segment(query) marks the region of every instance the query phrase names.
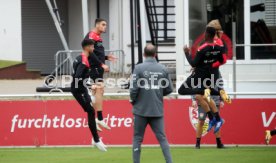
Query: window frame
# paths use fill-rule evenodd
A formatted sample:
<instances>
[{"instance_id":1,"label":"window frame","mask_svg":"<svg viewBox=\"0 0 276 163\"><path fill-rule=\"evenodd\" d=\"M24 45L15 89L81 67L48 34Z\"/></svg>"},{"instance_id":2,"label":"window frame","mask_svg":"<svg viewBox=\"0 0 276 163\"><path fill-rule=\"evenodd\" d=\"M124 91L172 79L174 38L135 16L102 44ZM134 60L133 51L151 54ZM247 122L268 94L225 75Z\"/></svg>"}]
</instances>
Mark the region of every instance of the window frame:
<instances>
[{"instance_id":1,"label":"window frame","mask_svg":"<svg viewBox=\"0 0 276 163\"><path fill-rule=\"evenodd\" d=\"M251 44L251 15L250 9L251 5L250 6L250 1L244 0L244 44L247 45ZM236 63L239 64L276 64L276 59L251 59L251 47L253 46L241 46L244 47L244 55L245 55L243 60L236 60ZM234 61L230 60L226 63L229 64L233 64L233 62ZM232 47L235 48L235 45ZM275 44L276 47L276 43L272 43ZM248 28L249 26L250 28Z\"/></svg>"}]
</instances>

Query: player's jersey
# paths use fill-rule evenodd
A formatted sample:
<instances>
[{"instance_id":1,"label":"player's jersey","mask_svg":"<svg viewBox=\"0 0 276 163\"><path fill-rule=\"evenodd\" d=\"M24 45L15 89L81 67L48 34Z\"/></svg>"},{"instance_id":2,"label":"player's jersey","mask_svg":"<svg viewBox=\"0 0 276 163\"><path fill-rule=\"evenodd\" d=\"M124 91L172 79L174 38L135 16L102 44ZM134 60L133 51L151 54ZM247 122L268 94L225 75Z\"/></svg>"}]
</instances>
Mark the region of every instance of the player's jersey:
<instances>
[{"instance_id":1,"label":"player's jersey","mask_svg":"<svg viewBox=\"0 0 276 163\"><path fill-rule=\"evenodd\" d=\"M191 55L187 54L186 54L188 62L189 62L192 67L196 67L196 69L213 69L213 64L217 62L217 61L222 64L223 62L224 47L218 43L217 42L209 43L206 42L198 48L197 53L194 59L194 61L191 57Z\"/></svg>"},{"instance_id":2,"label":"player's jersey","mask_svg":"<svg viewBox=\"0 0 276 163\"><path fill-rule=\"evenodd\" d=\"M86 35L85 39L91 39L95 41L95 43L94 48L95 48L93 53L89 58L89 62L92 68L93 67L99 67L100 65L105 63L105 49L104 49L102 40L101 36L97 33L93 31L91 31ZM95 56L91 56L94 55L98 58L92 58Z\"/></svg>"},{"instance_id":3,"label":"player's jersey","mask_svg":"<svg viewBox=\"0 0 276 163\"><path fill-rule=\"evenodd\" d=\"M77 85L82 86L83 86L83 80L88 78L89 77L90 67L90 66L87 56L86 57L83 53L77 57L76 58L73 64L74 73L72 75L73 78L72 85L75 85L75 82L78 81Z\"/></svg>"},{"instance_id":4,"label":"player's jersey","mask_svg":"<svg viewBox=\"0 0 276 163\"><path fill-rule=\"evenodd\" d=\"M215 43L221 46L225 46L224 45L223 41L219 38L214 38L214 43Z\"/></svg>"},{"instance_id":5,"label":"player's jersey","mask_svg":"<svg viewBox=\"0 0 276 163\"><path fill-rule=\"evenodd\" d=\"M221 63L217 61L218 62L213 63L213 65L211 65L215 68L217 68L222 65L226 63L227 59L227 56L225 52L226 51L225 46L223 42L220 38L214 38L214 43L215 43L221 46L222 48L223 46L224 51L223 58L223 62Z\"/></svg>"}]
</instances>

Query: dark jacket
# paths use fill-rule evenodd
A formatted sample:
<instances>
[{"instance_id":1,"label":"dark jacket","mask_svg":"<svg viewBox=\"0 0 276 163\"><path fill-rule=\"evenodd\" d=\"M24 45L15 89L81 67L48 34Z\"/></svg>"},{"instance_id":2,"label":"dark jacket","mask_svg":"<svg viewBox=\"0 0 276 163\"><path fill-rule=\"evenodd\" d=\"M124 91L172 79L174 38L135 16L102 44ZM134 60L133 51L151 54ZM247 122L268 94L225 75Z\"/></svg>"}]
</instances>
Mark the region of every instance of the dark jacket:
<instances>
[{"instance_id":1,"label":"dark jacket","mask_svg":"<svg viewBox=\"0 0 276 163\"><path fill-rule=\"evenodd\" d=\"M155 58L146 58L144 62L140 64L136 65L131 79L130 86L130 100L133 105L133 114L146 117L161 117L164 115L163 106L163 96L170 94L173 90L172 82L166 68L162 65L158 63Z\"/></svg>"}]
</instances>

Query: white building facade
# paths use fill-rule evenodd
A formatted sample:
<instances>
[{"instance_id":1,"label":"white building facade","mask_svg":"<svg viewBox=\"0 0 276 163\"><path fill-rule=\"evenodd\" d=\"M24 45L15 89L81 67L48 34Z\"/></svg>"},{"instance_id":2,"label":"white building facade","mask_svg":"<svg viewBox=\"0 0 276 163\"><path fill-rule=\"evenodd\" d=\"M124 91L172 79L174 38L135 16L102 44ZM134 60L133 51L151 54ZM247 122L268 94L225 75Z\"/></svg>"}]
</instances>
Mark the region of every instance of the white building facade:
<instances>
[{"instance_id":1,"label":"white building facade","mask_svg":"<svg viewBox=\"0 0 276 163\"><path fill-rule=\"evenodd\" d=\"M174 6L167 10L175 15L166 17L173 23L168 24L168 28L175 29L170 34L175 36L174 40L159 47L159 50L174 52L175 53L160 53L158 58L166 60L175 60L176 66L176 73L179 79L183 79L189 75L190 66L185 60L183 53L183 45L187 44L192 45L200 34L204 32L204 29L208 21L213 18L219 18L226 34L232 39L236 36L236 41L232 41L240 46L236 48L236 61L229 60L226 65L221 67L221 71L228 91L246 92L250 91L259 92L276 92L276 45L276 6L276 2L271 0L166 0L169 6ZM7 60L26 61L28 68L41 70L42 74L49 74L54 68L54 55L56 51L64 49L61 42L48 9L44 0L0 0L0 60ZM88 19L89 29L93 28L95 19L100 16L108 21L108 30L103 36L106 49L114 50L123 49L125 53L126 72L130 67L131 61L130 0L56 0L61 18L64 23L62 28L70 49L80 49L80 43L86 32L84 26L83 11L84 3L87 3ZM150 39L148 23L145 11L144 1L140 0L141 8L141 21L143 46ZM157 6L163 4L165 0L155 0ZM237 85L233 84L232 79L237 79ZM136 60L137 62L137 46L135 46ZM258 46L251 46L251 44L258 44ZM259 44L265 44L261 47Z\"/></svg>"}]
</instances>

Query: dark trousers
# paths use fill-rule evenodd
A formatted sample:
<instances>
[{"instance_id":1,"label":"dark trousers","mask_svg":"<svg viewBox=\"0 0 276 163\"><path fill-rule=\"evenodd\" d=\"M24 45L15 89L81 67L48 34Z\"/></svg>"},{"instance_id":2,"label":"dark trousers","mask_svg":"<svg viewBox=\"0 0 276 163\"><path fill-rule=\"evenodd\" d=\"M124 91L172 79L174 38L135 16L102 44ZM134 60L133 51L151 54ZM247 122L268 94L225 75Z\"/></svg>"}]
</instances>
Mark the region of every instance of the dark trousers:
<instances>
[{"instance_id":1,"label":"dark trousers","mask_svg":"<svg viewBox=\"0 0 276 163\"><path fill-rule=\"evenodd\" d=\"M144 117L136 115L134 115L134 129L133 148L133 162L136 163L140 163L141 147L141 145L143 141L144 135L147 125L150 125L162 149L162 151L166 161L166 163L172 163L172 159L168 142L165 134L164 123L164 118L162 117Z\"/></svg>"},{"instance_id":2,"label":"dark trousers","mask_svg":"<svg viewBox=\"0 0 276 163\"><path fill-rule=\"evenodd\" d=\"M84 88L71 88L71 92L72 94L81 106L86 113L87 111L88 121L88 125L91 133L95 142L99 142L99 136L97 130L95 118L95 111L92 105L91 104L91 98L88 92L87 88L83 87Z\"/></svg>"}]
</instances>

